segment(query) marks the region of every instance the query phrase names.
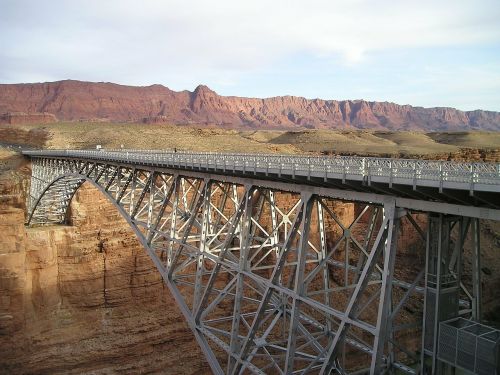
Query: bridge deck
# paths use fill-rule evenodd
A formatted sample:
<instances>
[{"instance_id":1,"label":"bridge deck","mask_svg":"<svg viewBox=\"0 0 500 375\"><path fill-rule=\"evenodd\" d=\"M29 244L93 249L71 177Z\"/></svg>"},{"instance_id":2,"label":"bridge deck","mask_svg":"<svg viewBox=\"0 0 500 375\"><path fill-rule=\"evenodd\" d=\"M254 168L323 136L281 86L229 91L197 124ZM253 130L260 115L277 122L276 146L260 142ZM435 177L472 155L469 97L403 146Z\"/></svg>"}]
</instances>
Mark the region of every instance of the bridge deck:
<instances>
[{"instance_id":1,"label":"bridge deck","mask_svg":"<svg viewBox=\"0 0 500 375\"><path fill-rule=\"evenodd\" d=\"M250 177L256 179L282 181L306 185L332 187L355 191L375 193L417 199L421 199L481 207L498 208L500 201L497 194L500 193L500 163L468 163L403 159L356 157L307 156L219 153L128 150L37 150L35 151L23 151L23 154L36 157L72 158L161 167L234 176Z\"/></svg>"}]
</instances>

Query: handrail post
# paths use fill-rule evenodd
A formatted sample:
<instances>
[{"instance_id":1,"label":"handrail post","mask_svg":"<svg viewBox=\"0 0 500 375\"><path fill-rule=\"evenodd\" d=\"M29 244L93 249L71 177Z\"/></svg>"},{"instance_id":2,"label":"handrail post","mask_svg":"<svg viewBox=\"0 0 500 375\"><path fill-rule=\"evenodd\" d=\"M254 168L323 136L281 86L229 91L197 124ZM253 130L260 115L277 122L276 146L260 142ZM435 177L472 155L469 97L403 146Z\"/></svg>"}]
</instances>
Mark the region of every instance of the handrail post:
<instances>
[{"instance_id":1,"label":"handrail post","mask_svg":"<svg viewBox=\"0 0 500 375\"><path fill-rule=\"evenodd\" d=\"M366 183L367 177L368 179L366 168L366 158L362 158L362 162L361 166L362 170L362 177L363 183Z\"/></svg>"},{"instance_id":2,"label":"handrail post","mask_svg":"<svg viewBox=\"0 0 500 375\"><path fill-rule=\"evenodd\" d=\"M346 181L346 168L345 159L342 160L343 167L343 171L342 182L344 185Z\"/></svg>"},{"instance_id":3,"label":"handrail post","mask_svg":"<svg viewBox=\"0 0 500 375\"><path fill-rule=\"evenodd\" d=\"M442 160L439 164L439 172L440 176L439 187L439 193L442 193L443 191L443 163Z\"/></svg>"},{"instance_id":4,"label":"handrail post","mask_svg":"<svg viewBox=\"0 0 500 375\"><path fill-rule=\"evenodd\" d=\"M414 192L416 190L417 170L417 163L415 160L413 163L413 188Z\"/></svg>"},{"instance_id":5,"label":"handrail post","mask_svg":"<svg viewBox=\"0 0 500 375\"><path fill-rule=\"evenodd\" d=\"M470 184L470 188L469 195L472 196L474 195L474 191L475 177L475 163L472 163L471 167Z\"/></svg>"},{"instance_id":6,"label":"handrail post","mask_svg":"<svg viewBox=\"0 0 500 375\"><path fill-rule=\"evenodd\" d=\"M393 176L392 160L390 160L389 163L390 176L389 177L389 187L392 188Z\"/></svg>"}]
</instances>

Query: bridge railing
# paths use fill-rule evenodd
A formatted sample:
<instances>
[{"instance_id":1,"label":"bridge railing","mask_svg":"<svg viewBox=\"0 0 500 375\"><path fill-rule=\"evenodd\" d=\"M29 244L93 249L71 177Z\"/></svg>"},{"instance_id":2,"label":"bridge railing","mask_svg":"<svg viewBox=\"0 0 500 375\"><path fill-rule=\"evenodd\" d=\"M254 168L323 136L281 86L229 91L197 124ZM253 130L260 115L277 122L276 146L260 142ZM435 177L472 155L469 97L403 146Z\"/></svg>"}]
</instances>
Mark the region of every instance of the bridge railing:
<instances>
[{"instance_id":1,"label":"bridge railing","mask_svg":"<svg viewBox=\"0 0 500 375\"><path fill-rule=\"evenodd\" d=\"M378 177L390 180L401 179L418 181L451 182L472 184L500 185L500 163L473 163L408 159L400 159L365 157L286 155L238 153L194 152L166 150L123 150L54 150L24 151L26 155L38 156L79 157L106 160L115 160L135 162L148 162L154 164L160 164L204 168L214 168L228 170L237 170L245 172L260 170L273 171L292 171L299 174L310 173L340 174L370 179Z\"/></svg>"}]
</instances>

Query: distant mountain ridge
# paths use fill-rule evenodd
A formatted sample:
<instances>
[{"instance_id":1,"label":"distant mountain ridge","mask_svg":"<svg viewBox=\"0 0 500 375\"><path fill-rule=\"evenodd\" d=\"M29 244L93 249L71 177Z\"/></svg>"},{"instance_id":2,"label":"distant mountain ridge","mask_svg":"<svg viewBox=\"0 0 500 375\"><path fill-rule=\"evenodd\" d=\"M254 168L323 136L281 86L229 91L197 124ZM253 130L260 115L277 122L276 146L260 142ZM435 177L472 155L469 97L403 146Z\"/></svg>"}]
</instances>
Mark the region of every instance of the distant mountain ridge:
<instances>
[{"instance_id":1,"label":"distant mountain ridge","mask_svg":"<svg viewBox=\"0 0 500 375\"><path fill-rule=\"evenodd\" d=\"M289 130L306 128L317 129L350 129L444 131L479 130L500 130L500 112L478 110L466 111L443 107L429 108L416 107L385 102L375 102L360 100L327 100L288 96L281 96L262 99L219 95L204 85L200 85L193 91L173 91L161 85L143 86L128 86L111 83L100 83L67 80L47 83L0 84L0 114L13 113L25 113L28 119L33 114L51 114L64 121L105 121L212 125L229 128L272 129L282 129ZM12 118L4 114L3 118Z\"/></svg>"}]
</instances>

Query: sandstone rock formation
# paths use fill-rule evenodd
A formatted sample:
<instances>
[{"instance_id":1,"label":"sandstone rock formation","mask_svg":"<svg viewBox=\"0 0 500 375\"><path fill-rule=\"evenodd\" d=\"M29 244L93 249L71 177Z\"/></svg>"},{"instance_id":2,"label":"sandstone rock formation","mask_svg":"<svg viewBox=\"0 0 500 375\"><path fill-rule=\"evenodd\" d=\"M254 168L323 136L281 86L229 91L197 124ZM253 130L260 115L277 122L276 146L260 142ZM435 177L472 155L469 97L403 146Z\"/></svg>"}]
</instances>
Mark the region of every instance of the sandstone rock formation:
<instances>
[{"instance_id":1,"label":"sandstone rock formation","mask_svg":"<svg viewBox=\"0 0 500 375\"><path fill-rule=\"evenodd\" d=\"M125 373L210 374L208 366L192 334L155 268L127 224L109 202L96 189L82 187L72 205L72 225L32 228L27 229L24 225L25 186L8 175L8 179L0 178L0 309L0 374L74 374L89 373L96 374Z\"/></svg>"},{"instance_id":2,"label":"sandstone rock formation","mask_svg":"<svg viewBox=\"0 0 500 375\"><path fill-rule=\"evenodd\" d=\"M11 113L13 112L8 112L0 115L0 123L13 124L41 124L57 122L56 116L50 113L45 112L41 113L31 113L17 112Z\"/></svg>"},{"instance_id":3,"label":"sandstone rock formation","mask_svg":"<svg viewBox=\"0 0 500 375\"><path fill-rule=\"evenodd\" d=\"M283 96L263 99L227 96L221 96L202 84L192 92L187 91L175 92L161 85L142 87L125 86L111 83L97 83L68 80L48 83L20 84L0 84L0 113L18 111L32 114L47 112L53 114L59 119L73 121L78 120L186 124L201 124L237 128L266 129L286 129L290 130L307 128L326 129L362 129L444 131L457 130L500 130L500 113L480 110L463 112L452 108L426 108L383 102L370 102L362 100L351 100L343 101L314 99L310 100L301 97Z\"/></svg>"}]
</instances>

